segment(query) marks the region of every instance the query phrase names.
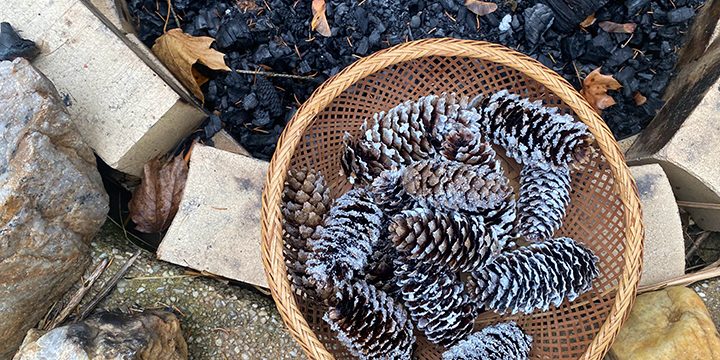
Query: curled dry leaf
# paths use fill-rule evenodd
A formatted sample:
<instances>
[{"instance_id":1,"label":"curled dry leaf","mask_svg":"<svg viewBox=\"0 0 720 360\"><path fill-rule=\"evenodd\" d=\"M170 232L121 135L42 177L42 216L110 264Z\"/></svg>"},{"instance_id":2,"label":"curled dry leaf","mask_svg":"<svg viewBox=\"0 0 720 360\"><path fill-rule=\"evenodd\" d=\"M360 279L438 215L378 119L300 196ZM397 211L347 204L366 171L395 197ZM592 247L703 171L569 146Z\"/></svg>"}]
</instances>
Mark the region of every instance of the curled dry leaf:
<instances>
[{"instance_id":1,"label":"curled dry leaf","mask_svg":"<svg viewBox=\"0 0 720 360\"><path fill-rule=\"evenodd\" d=\"M311 23L311 29L317 31L321 35L327 37L331 36L331 30L326 17L326 5L325 0L312 0L312 11L313 17Z\"/></svg>"},{"instance_id":2,"label":"curled dry leaf","mask_svg":"<svg viewBox=\"0 0 720 360\"><path fill-rule=\"evenodd\" d=\"M611 33L627 33L629 34L635 31L637 25L634 23L625 23L621 24L608 21L603 21L598 24L599 27L605 31Z\"/></svg>"},{"instance_id":3,"label":"curled dry leaf","mask_svg":"<svg viewBox=\"0 0 720 360\"><path fill-rule=\"evenodd\" d=\"M647 98L639 92L636 92L633 97L634 101L637 106L641 106L647 102Z\"/></svg>"},{"instance_id":4,"label":"curled dry leaf","mask_svg":"<svg viewBox=\"0 0 720 360\"><path fill-rule=\"evenodd\" d=\"M169 161L161 161L158 157L145 164L143 171L143 178L141 184L134 192L129 204L130 216L135 225L137 230L146 233L153 233L166 230L169 226L178 210L181 198L187 178L188 166L182 155L178 155Z\"/></svg>"},{"instance_id":5,"label":"curled dry leaf","mask_svg":"<svg viewBox=\"0 0 720 360\"><path fill-rule=\"evenodd\" d=\"M467 9L479 16L483 16L492 13L496 11L498 7L496 3L476 0L466 0L465 5Z\"/></svg>"},{"instance_id":6,"label":"curled dry leaf","mask_svg":"<svg viewBox=\"0 0 720 360\"><path fill-rule=\"evenodd\" d=\"M595 13L594 13L590 15L584 20L579 24L582 28L586 28L590 26L595 23L596 20Z\"/></svg>"},{"instance_id":7,"label":"curled dry leaf","mask_svg":"<svg viewBox=\"0 0 720 360\"><path fill-rule=\"evenodd\" d=\"M610 75L604 75L600 73L600 68L597 68L588 75L583 82L583 86L581 93L594 109L599 112L604 109L613 105L616 103L612 97L606 93L609 90L617 90L622 87L620 83Z\"/></svg>"},{"instance_id":8,"label":"curled dry leaf","mask_svg":"<svg viewBox=\"0 0 720 360\"><path fill-rule=\"evenodd\" d=\"M209 47L215 41L213 38L204 36L196 37L186 34L180 29L172 29L167 32L158 38L153 46L152 50L163 63L194 95L204 102L204 97L200 86L209 80L192 67L197 63L203 64L209 68L215 70L230 71L224 60L224 54Z\"/></svg>"}]
</instances>

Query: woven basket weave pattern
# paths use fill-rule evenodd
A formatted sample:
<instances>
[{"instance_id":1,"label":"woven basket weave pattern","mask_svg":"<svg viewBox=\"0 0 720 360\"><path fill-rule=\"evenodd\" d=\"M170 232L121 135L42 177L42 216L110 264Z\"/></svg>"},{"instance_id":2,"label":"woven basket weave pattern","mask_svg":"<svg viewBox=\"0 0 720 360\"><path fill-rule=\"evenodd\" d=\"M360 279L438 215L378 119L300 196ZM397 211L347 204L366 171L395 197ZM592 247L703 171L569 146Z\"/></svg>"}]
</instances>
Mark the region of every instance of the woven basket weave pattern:
<instances>
[{"instance_id":1,"label":"woven basket weave pattern","mask_svg":"<svg viewBox=\"0 0 720 360\"><path fill-rule=\"evenodd\" d=\"M600 257L600 275L594 283L594 289L574 302L546 312L503 318L489 314L480 315L477 328L506 319L513 319L534 338L532 357L538 359L602 359L632 306L640 273L642 253L642 230L640 209L636 188L614 139L602 120L564 79L525 56L500 46L481 42L449 39L433 39L407 43L378 53L355 63L322 85L300 109L283 134L270 166L263 196L262 221L263 237L262 241L263 259L271 291L282 317L293 335L312 359L351 358L342 349L321 319L325 309L306 302L291 292L282 255L282 224L280 200L288 167L307 166L319 171L326 177L335 197L351 188L340 172L342 137L345 130L357 136L361 122L376 112L388 109L406 100L444 91L461 93L471 96L506 89L521 96L543 100L547 105L559 107L561 111L573 114L588 125L596 140L596 150L591 162L574 171L572 200L561 233L586 244ZM439 359L442 350L420 340L415 354L420 359ZM517 175L517 166L508 167L511 176Z\"/></svg>"}]
</instances>

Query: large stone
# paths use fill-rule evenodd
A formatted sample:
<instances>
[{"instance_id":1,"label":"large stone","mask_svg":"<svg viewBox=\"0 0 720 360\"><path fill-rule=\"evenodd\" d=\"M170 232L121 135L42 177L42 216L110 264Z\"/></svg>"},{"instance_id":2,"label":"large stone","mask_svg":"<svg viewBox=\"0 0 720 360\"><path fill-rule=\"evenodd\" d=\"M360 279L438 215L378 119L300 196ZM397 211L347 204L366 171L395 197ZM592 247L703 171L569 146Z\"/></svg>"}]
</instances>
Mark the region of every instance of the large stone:
<instances>
[{"instance_id":1,"label":"large stone","mask_svg":"<svg viewBox=\"0 0 720 360\"><path fill-rule=\"evenodd\" d=\"M201 123L206 114L195 105L196 101L192 98L162 71L153 69L150 57L113 26L108 26L98 10L87 6L87 1L69 0L1 0L0 5L0 19L10 19L23 36L37 43L42 53L32 62L54 82L69 104L68 110L85 140L105 162L115 169L135 175L140 175L144 164L149 160L172 149Z\"/></svg>"},{"instance_id":2,"label":"large stone","mask_svg":"<svg viewBox=\"0 0 720 360\"><path fill-rule=\"evenodd\" d=\"M720 359L720 337L714 325L703 302L693 290L683 287L673 287L641 295L637 298L636 303L627 321L618 335L608 355L609 360L701 360Z\"/></svg>"},{"instance_id":3,"label":"large stone","mask_svg":"<svg viewBox=\"0 0 720 360\"><path fill-rule=\"evenodd\" d=\"M103 223L108 210L108 199L97 171L93 153L83 141L65 109L52 83L24 59L18 59L12 62L0 62L0 136L3 140L0 144L0 276L0 360L12 355L20 344L24 333L41 319L48 309L82 274L88 262L88 242Z\"/></svg>"},{"instance_id":4,"label":"large stone","mask_svg":"<svg viewBox=\"0 0 720 360\"><path fill-rule=\"evenodd\" d=\"M657 115L626 153L627 160L631 165L658 163L663 167L673 187L677 200L701 203L720 203L720 170L717 152L720 142L720 41L714 36L720 10L720 0L711 0L704 6L689 37L691 40L683 51L682 63L678 67L678 75L674 77L666 92L665 98L667 102ZM720 231L720 211L701 207L689 207L688 210L696 223L706 230Z\"/></svg>"},{"instance_id":5,"label":"large stone","mask_svg":"<svg viewBox=\"0 0 720 360\"><path fill-rule=\"evenodd\" d=\"M261 195L267 169L267 162L201 145L196 145L191 156L188 177L178 212L160 245L157 254L159 259L173 263L255 285L267 287L260 252L260 221Z\"/></svg>"},{"instance_id":6,"label":"large stone","mask_svg":"<svg viewBox=\"0 0 720 360\"><path fill-rule=\"evenodd\" d=\"M165 311L149 310L144 312L130 315L117 312L103 312L92 316L81 322L57 328L43 334L35 330L30 331L18 353L14 356L13 360L43 360L47 359L62 360L183 360L188 358L188 351L178 319L174 314Z\"/></svg>"},{"instance_id":7,"label":"large stone","mask_svg":"<svg viewBox=\"0 0 720 360\"><path fill-rule=\"evenodd\" d=\"M634 166L630 168L632 174L636 181L643 211L643 221L645 228L645 235L643 259L643 272L641 278L640 285L646 285L655 284L684 274L685 266L685 259L684 240L679 211L669 182L661 166L654 164L641 166Z\"/></svg>"}]
</instances>

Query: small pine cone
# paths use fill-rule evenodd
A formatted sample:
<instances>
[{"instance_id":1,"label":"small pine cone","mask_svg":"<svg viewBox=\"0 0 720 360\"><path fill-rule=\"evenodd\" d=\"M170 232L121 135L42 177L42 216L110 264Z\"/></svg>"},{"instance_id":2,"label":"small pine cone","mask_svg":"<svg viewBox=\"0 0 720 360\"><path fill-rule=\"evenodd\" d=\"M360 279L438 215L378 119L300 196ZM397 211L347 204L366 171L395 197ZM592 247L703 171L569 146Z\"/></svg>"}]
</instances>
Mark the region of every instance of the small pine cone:
<instances>
[{"instance_id":1,"label":"small pine cone","mask_svg":"<svg viewBox=\"0 0 720 360\"><path fill-rule=\"evenodd\" d=\"M284 112L282 101L271 81L262 76L257 76L254 89L260 104L264 104L268 110L269 114L274 117L281 116Z\"/></svg>"},{"instance_id":2,"label":"small pine cone","mask_svg":"<svg viewBox=\"0 0 720 360\"><path fill-rule=\"evenodd\" d=\"M431 342L443 346L450 346L466 336L472 332L474 321L477 316L477 308L464 289L464 285L460 280L456 272L449 271L447 268L418 263L411 260L403 259L396 262L396 277L405 306L417 327L427 338Z\"/></svg>"},{"instance_id":3,"label":"small pine cone","mask_svg":"<svg viewBox=\"0 0 720 360\"><path fill-rule=\"evenodd\" d=\"M324 229L319 239L310 241L310 249L306 265L306 272L321 298L326 299L340 283L352 279L355 275L360 274L367 265L367 260L372 251L374 244L378 241L382 227L382 212L371 200L366 190L362 189L355 189L348 192L336 200L324 222Z\"/></svg>"},{"instance_id":4,"label":"small pine cone","mask_svg":"<svg viewBox=\"0 0 720 360\"><path fill-rule=\"evenodd\" d=\"M497 242L499 250L503 250L512 245L512 240L517 236L515 227L516 217L516 202L514 194L512 192L504 201L494 208L482 210L479 214L485 219L485 226Z\"/></svg>"},{"instance_id":5,"label":"small pine cone","mask_svg":"<svg viewBox=\"0 0 720 360\"><path fill-rule=\"evenodd\" d=\"M466 127L460 127L450 132L445 138L441 152L447 159L456 161L471 165L476 165L489 164L496 160L496 154L492 147L489 143L481 141L481 138Z\"/></svg>"},{"instance_id":6,"label":"small pine cone","mask_svg":"<svg viewBox=\"0 0 720 360\"><path fill-rule=\"evenodd\" d=\"M443 360L527 360L532 346L532 337L526 334L513 322L508 322L490 326L470 335L443 353Z\"/></svg>"},{"instance_id":7,"label":"small pine cone","mask_svg":"<svg viewBox=\"0 0 720 360\"><path fill-rule=\"evenodd\" d=\"M374 162L368 163L368 159L372 159L371 155L367 153L365 148L358 146L358 140L354 138L346 131L343 138L343 153L341 159L341 167L344 174L351 184L371 184L376 176L372 174L380 173L385 170L381 164Z\"/></svg>"},{"instance_id":8,"label":"small pine cone","mask_svg":"<svg viewBox=\"0 0 720 360\"><path fill-rule=\"evenodd\" d=\"M445 266L451 271L459 271L466 272L476 270L483 266L499 253L499 245L494 237L486 230L483 217L476 215L472 215L456 212L445 212L424 208L417 208L410 210L406 210L395 216L389 226L390 236L396 248L403 257L438 266Z\"/></svg>"},{"instance_id":9,"label":"small pine cone","mask_svg":"<svg viewBox=\"0 0 720 360\"><path fill-rule=\"evenodd\" d=\"M305 270L305 261L309 241L318 239L322 231L322 222L325 215L329 210L332 203L329 189L322 175L311 169L303 169L299 170L291 169L288 174L283 194L284 244L284 255L291 283L296 290L308 291Z\"/></svg>"},{"instance_id":10,"label":"small pine cone","mask_svg":"<svg viewBox=\"0 0 720 360\"><path fill-rule=\"evenodd\" d=\"M581 294L590 290L592 286L592 282L598 275L597 263L598 258L588 249L569 238L557 238L518 249L502 254L481 270L470 274L468 287L471 294L479 304L484 305L487 310L492 310L503 314L509 312L513 314L518 312L527 313L540 309L547 311L551 305L558 306L566 299L573 301Z\"/></svg>"},{"instance_id":11,"label":"small pine cone","mask_svg":"<svg viewBox=\"0 0 720 360\"><path fill-rule=\"evenodd\" d=\"M376 243L370 256L365 271L365 279L367 283L374 286L378 289L383 291L395 299L399 291L394 273L395 267L395 261L398 257L398 253L390 240L387 231L387 227L384 227L385 230L381 236L380 240Z\"/></svg>"},{"instance_id":12,"label":"small pine cone","mask_svg":"<svg viewBox=\"0 0 720 360\"><path fill-rule=\"evenodd\" d=\"M330 307L323 318L330 326L331 330L336 333L339 340L352 354L360 359L368 359L407 360L411 359L415 338L412 324L409 320L405 309L386 294L363 281L358 281L352 284L343 284L329 301Z\"/></svg>"},{"instance_id":13,"label":"small pine cone","mask_svg":"<svg viewBox=\"0 0 720 360\"><path fill-rule=\"evenodd\" d=\"M547 168L532 166L525 166L520 173L520 196L518 202L518 234L533 242L543 241L550 238L561 226L566 213L566 208L570 202L571 182L570 170L566 167Z\"/></svg>"},{"instance_id":14,"label":"small pine cone","mask_svg":"<svg viewBox=\"0 0 720 360\"><path fill-rule=\"evenodd\" d=\"M381 173L372 183L369 188L369 191L376 204L383 210L385 214L390 215L394 214L406 208L413 207L414 203L413 197L408 194L402 185L402 170L389 170Z\"/></svg>"},{"instance_id":15,"label":"small pine cone","mask_svg":"<svg viewBox=\"0 0 720 360\"><path fill-rule=\"evenodd\" d=\"M420 161L406 167L403 173L403 185L406 191L418 201L425 202L431 206L437 208L475 212L496 207L504 201L513 190L497 159L481 165L468 165L445 159L444 157L436 157L431 159Z\"/></svg>"},{"instance_id":16,"label":"small pine cone","mask_svg":"<svg viewBox=\"0 0 720 360\"><path fill-rule=\"evenodd\" d=\"M507 154L521 164L526 165L537 165L565 167L574 162L583 162L589 159L592 152L593 137L584 123L575 120L572 116L559 114L556 108L543 107L540 101L533 102L510 93L505 90L488 97L480 97L473 100L472 105L482 116L479 126L483 134L496 144L501 146L506 150Z\"/></svg>"}]
</instances>

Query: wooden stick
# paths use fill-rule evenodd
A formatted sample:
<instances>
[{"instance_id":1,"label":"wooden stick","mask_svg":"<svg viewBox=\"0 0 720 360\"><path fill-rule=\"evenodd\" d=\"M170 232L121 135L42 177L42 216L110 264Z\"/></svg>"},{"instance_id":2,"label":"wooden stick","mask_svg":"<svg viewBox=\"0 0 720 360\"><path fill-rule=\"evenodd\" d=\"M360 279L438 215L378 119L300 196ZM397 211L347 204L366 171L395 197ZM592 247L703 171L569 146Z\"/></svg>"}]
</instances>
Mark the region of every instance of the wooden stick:
<instances>
[{"instance_id":1,"label":"wooden stick","mask_svg":"<svg viewBox=\"0 0 720 360\"><path fill-rule=\"evenodd\" d=\"M711 210L720 210L720 204L714 203L697 202L687 201L678 201L676 202L679 207L688 208L708 209Z\"/></svg>"},{"instance_id":2,"label":"wooden stick","mask_svg":"<svg viewBox=\"0 0 720 360\"><path fill-rule=\"evenodd\" d=\"M287 74L268 72L261 71L257 70L258 71L245 70L237 69L234 71L240 74L255 75L260 75L268 77L274 77L287 78L303 80L310 80L314 79L314 76L307 76Z\"/></svg>"},{"instance_id":3,"label":"wooden stick","mask_svg":"<svg viewBox=\"0 0 720 360\"><path fill-rule=\"evenodd\" d=\"M88 278L82 284L73 295L65 306L55 318L51 322L47 323L43 326L43 330L50 330L55 328L62 324L77 307L80 303L86 294L91 288L107 267L109 260L105 258L100 261Z\"/></svg>"},{"instance_id":4,"label":"wooden stick","mask_svg":"<svg viewBox=\"0 0 720 360\"><path fill-rule=\"evenodd\" d=\"M707 231L705 231L697 237L690 248L686 253L686 257L685 258L687 262L691 257L699 248L702 243L710 236L711 232Z\"/></svg>"},{"instance_id":5,"label":"wooden stick","mask_svg":"<svg viewBox=\"0 0 720 360\"><path fill-rule=\"evenodd\" d=\"M139 256L141 254L141 250L137 250L135 253L123 266L104 286L102 290L88 303L81 313L78 320L82 320L86 318L90 313L98 304L101 301L107 296L109 295L116 285L118 281L122 278Z\"/></svg>"},{"instance_id":6,"label":"wooden stick","mask_svg":"<svg viewBox=\"0 0 720 360\"><path fill-rule=\"evenodd\" d=\"M669 287L676 286L686 286L700 281L709 279L720 276L720 262L715 262L699 272L688 274L678 277L657 284L641 286L638 290L638 294L659 290Z\"/></svg>"}]
</instances>

